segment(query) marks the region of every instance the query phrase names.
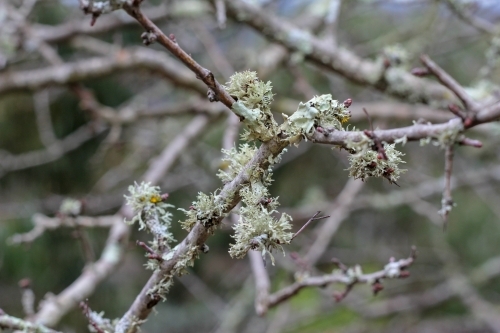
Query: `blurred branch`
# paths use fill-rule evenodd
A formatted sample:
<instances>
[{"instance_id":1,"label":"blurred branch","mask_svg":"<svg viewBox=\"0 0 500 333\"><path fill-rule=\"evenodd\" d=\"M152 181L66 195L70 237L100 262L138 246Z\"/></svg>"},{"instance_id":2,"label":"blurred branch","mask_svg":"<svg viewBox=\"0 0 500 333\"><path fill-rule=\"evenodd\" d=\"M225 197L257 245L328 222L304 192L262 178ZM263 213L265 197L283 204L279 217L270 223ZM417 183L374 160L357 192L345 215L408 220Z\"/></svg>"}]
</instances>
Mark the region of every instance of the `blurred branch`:
<instances>
[{"instance_id":1,"label":"blurred branch","mask_svg":"<svg viewBox=\"0 0 500 333\"><path fill-rule=\"evenodd\" d=\"M299 52L304 55L305 59L314 63L321 68L333 71L354 82L363 85L371 86L394 96L405 99L410 98L427 104L433 101L441 101L450 95L448 90L439 85L428 80L417 78L396 68L385 68L380 64L359 57L347 49L339 47L335 48L302 29L274 15L268 11L264 11L253 5L239 0L225 1L228 14L236 20L247 24L271 40L282 45L291 52Z\"/></svg>"},{"instance_id":2,"label":"blurred branch","mask_svg":"<svg viewBox=\"0 0 500 333\"><path fill-rule=\"evenodd\" d=\"M32 27L33 35L38 39L50 43L58 43L63 42L77 35L96 35L127 27L135 24L135 20L119 13L113 13L107 16L106 20L98 20L94 26L90 26L88 19L78 20L71 20L62 24L54 26L39 24L34 24ZM144 9L150 19L156 22L157 21L169 19L174 11L170 9L168 4L161 4L161 5Z\"/></svg>"},{"instance_id":3,"label":"blurred branch","mask_svg":"<svg viewBox=\"0 0 500 333\"><path fill-rule=\"evenodd\" d=\"M33 95L34 109L36 117L36 121L41 141L46 148L57 141L52 123L50 111L50 99L48 90L43 90L37 92Z\"/></svg>"},{"instance_id":4,"label":"blurred branch","mask_svg":"<svg viewBox=\"0 0 500 333\"><path fill-rule=\"evenodd\" d=\"M330 216L326 221L316 227L314 231L315 236L314 241L309 250L305 256L308 264L313 265L319 260L321 256L327 248L334 234L335 234L343 220L348 217L353 203L356 196L363 187L364 183L358 180L349 179L340 193L336 198L334 203L329 207L326 210Z\"/></svg>"},{"instance_id":5,"label":"blurred branch","mask_svg":"<svg viewBox=\"0 0 500 333\"><path fill-rule=\"evenodd\" d=\"M123 222L123 218L130 218L133 214L131 210L128 206L123 205L116 215L118 221L112 225L105 247L102 252L100 258L93 264L88 266L80 276L69 286L59 294L49 298L40 304L40 308L34 318L35 322L44 324L50 326L56 325L64 315L93 293L99 283L114 272L121 259L127 240L129 232L129 227ZM171 142L163 151L155 162L151 163L143 178L153 184L157 184L167 171L168 172L185 149L196 137L200 135L209 123L204 116L198 116L193 120L189 129L180 133L178 137Z\"/></svg>"},{"instance_id":6,"label":"blurred branch","mask_svg":"<svg viewBox=\"0 0 500 333\"><path fill-rule=\"evenodd\" d=\"M43 325L38 324L34 324L28 321L23 320L15 317L10 316L6 314L0 309L0 329L14 330L27 331L31 331L41 333L59 333L59 331L54 330L47 327Z\"/></svg>"},{"instance_id":7,"label":"blurred branch","mask_svg":"<svg viewBox=\"0 0 500 333\"><path fill-rule=\"evenodd\" d=\"M39 69L13 71L8 73L0 73L0 94L22 90L37 90L50 85L65 85L79 82L83 80L105 76L119 71L139 69L146 69L163 76L177 85L183 87L203 93L207 92L192 75L191 73L178 64L179 63L162 52L140 48L131 48L129 49L123 49L106 57L98 57L60 65Z\"/></svg>"},{"instance_id":8,"label":"blurred branch","mask_svg":"<svg viewBox=\"0 0 500 333\"><path fill-rule=\"evenodd\" d=\"M500 32L500 28L486 20L479 17L473 14L470 9L464 8L468 4L465 2L461 4L456 0L439 0L443 3L449 8L451 12L455 14L459 19L475 28L480 31L492 35L496 35Z\"/></svg>"},{"instance_id":9,"label":"blurred branch","mask_svg":"<svg viewBox=\"0 0 500 333\"><path fill-rule=\"evenodd\" d=\"M107 127L99 123L90 123L81 127L65 137L53 143L44 149L27 152L17 155L13 155L5 151L0 151L0 175L13 171L25 169L49 163L58 159L81 146L85 143L96 137L105 131Z\"/></svg>"},{"instance_id":10,"label":"blurred branch","mask_svg":"<svg viewBox=\"0 0 500 333\"><path fill-rule=\"evenodd\" d=\"M35 226L32 230L27 233L13 235L9 240L10 244L30 243L43 234L47 230L56 229L62 227L68 227L72 228L81 227L88 228L101 227L107 228L116 223L123 222L120 217L115 215L94 217L85 216L71 217L57 217L51 218L41 214L36 214L32 216L32 221Z\"/></svg>"},{"instance_id":11,"label":"blurred branch","mask_svg":"<svg viewBox=\"0 0 500 333\"><path fill-rule=\"evenodd\" d=\"M454 204L452 196L451 183L452 172L453 166L453 157L454 153L453 149L454 149L453 145L450 145L445 148L445 182L443 194L442 199L442 206L439 212L444 221L444 228L446 228L449 213L452 209Z\"/></svg>"}]
</instances>

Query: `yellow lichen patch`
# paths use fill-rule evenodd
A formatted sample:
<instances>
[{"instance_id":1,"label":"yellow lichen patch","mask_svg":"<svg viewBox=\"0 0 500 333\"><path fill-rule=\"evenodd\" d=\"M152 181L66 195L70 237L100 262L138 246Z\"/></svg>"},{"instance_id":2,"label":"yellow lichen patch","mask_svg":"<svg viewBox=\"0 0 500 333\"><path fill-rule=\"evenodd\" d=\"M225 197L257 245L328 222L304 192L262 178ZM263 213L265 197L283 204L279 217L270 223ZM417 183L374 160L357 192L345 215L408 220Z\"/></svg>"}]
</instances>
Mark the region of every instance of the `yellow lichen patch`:
<instances>
[{"instance_id":1,"label":"yellow lichen patch","mask_svg":"<svg viewBox=\"0 0 500 333\"><path fill-rule=\"evenodd\" d=\"M152 197L148 200L152 203L155 204L162 201L161 197L160 196L155 194L156 195L150 196Z\"/></svg>"}]
</instances>

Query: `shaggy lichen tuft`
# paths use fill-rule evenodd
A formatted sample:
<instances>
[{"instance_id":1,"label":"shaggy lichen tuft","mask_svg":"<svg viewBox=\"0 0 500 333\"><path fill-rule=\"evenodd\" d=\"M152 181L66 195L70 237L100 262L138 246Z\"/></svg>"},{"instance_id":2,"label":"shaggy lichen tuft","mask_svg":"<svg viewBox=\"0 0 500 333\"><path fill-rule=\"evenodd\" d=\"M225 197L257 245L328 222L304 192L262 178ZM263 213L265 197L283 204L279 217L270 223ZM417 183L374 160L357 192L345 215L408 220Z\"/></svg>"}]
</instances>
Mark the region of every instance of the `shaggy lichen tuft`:
<instances>
[{"instance_id":1,"label":"shaggy lichen tuft","mask_svg":"<svg viewBox=\"0 0 500 333\"><path fill-rule=\"evenodd\" d=\"M167 243L174 241L173 235L169 232L172 214L166 210L169 208L173 208L174 206L164 202L158 186L153 186L147 182L141 182L141 184L136 183L132 186L129 186L129 196L125 195L126 202L133 210L135 214L130 221L125 220L126 223L131 224L138 222L139 226L139 230L145 229L152 233L157 239Z\"/></svg>"},{"instance_id":2,"label":"shaggy lichen tuft","mask_svg":"<svg viewBox=\"0 0 500 333\"><path fill-rule=\"evenodd\" d=\"M235 243L231 245L229 252L232 258L243 258L249 250L255 250L260 251L264 260L267 253L270 257L274 266L274 258L271 252L278 249L284 252L282 245L290 243L293 235L289 230L291 230L291 217L284 212L279 219L272 216L276 211L275 209L278 205L277 198L267 198L268 192L266 187L260 183L254 183L249 186L243 188L240 192L244 205L240 210L240 218L238 222L234 227L235 233L234 237Z\"/></svg>"},{"instance_id":3,"label":"shaggy lichen tuft","mask_svg":"<svg viewBox=\"0 0 500 333\"><path fill-rule=\"evenodd\" d=\"M399 157L405 154L395 149L395 144L382 143L387 159L380 158L380 154L376 151L372 149L365 149L358 152L357 151L349 156L350 165L349 169L349 176L359 179L364 180L369 177L385 177L392 183L396 183L401 174L408 170L398 168L400 163L406 163Z\"/></svg>"},{"instance_id":4,"label":"shaggy lichen tuft","mask_svg":"<svg viewBox=\"0 0 500 333\"><path fill-rule=\"evenodd\" d=\"M215 193L209 195L199 192L197 197L197 201L194 201L189 209L187 210L180 208L178 209L184 212L187 217L187 219L183 221L180 221L180 223L185 230L191 230L198 220L206 227L212 227L211 222L212 220L226 215L224 212L225 208L225 204L220 202L218 195Z\"/></svg>"}]
</instances>

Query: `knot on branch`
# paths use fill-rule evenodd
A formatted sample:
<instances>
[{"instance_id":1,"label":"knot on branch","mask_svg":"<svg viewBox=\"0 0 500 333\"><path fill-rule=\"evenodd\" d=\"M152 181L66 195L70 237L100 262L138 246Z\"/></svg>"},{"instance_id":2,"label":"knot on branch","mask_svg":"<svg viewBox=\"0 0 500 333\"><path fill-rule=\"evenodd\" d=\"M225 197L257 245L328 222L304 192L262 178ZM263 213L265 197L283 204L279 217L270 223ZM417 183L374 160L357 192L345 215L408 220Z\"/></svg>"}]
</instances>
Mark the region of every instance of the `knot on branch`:
<instances>
[{"instance_id":1,"label":"knot on branch","mask_svg":"<svg viewBox=\"0 0 500 333\"><path fill-rule=\"evenodd\" d=\"M147 46L156 42L158 35L153 31L146 31L141 34L141 37L143 44Z\"/></svg>"}]
</instances>

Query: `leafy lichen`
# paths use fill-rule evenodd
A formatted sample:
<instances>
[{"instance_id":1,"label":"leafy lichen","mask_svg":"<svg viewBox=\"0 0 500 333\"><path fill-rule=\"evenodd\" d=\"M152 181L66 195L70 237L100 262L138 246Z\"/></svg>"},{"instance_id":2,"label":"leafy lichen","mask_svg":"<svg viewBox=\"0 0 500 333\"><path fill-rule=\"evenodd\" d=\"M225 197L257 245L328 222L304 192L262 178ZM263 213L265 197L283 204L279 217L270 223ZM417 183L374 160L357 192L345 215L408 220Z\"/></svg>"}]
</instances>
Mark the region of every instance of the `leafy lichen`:
<instances>
[{"instance_id":1,"label":"leafy lichen","mask_svg":"<svg viewBox=\"0 0 500 333\"><path fill-rule=\"evenodd\" d=\"M350 113L347 107L342 103L333 99L331 94L325 94L320 96L316 96L305 103L300 102L297 111L289 117L283 114L285 121L283 128L288 137L288 140L293 143L297 142L302 137L306 137L314 133L316 127L320 127L343 131L343 123L347 122L350 117Z\"/></svg>"},{"instance_id":2,"label":"leafy lichen","mask_svg":"<svg viewBox=\"0 0 500 333\"><path fill-rule=\"evenodd\" d=\"M245 141L258 140L265 142L276 136L277 132L278 126L273 117L270 108L273 98L271 82L264 83L258 79L256 72L250 71L236 72L230 79L225 88L231 96L238 101L232 105L232 110L239 116L243 123L247 126L247 130L243 133L242 137Z\"/></svg>"}]
</instances>

